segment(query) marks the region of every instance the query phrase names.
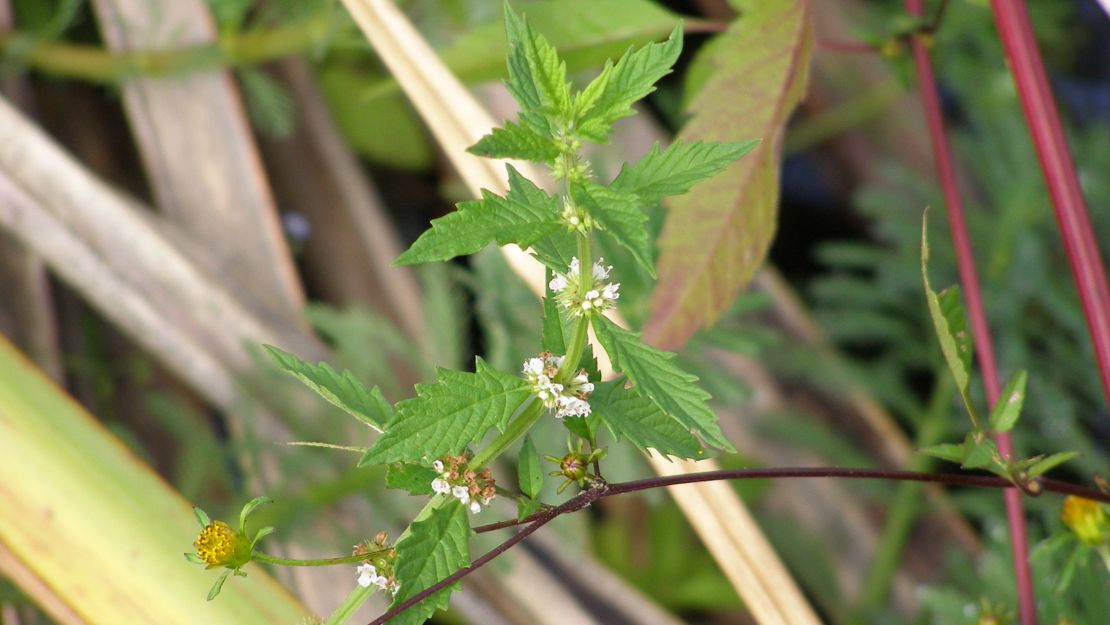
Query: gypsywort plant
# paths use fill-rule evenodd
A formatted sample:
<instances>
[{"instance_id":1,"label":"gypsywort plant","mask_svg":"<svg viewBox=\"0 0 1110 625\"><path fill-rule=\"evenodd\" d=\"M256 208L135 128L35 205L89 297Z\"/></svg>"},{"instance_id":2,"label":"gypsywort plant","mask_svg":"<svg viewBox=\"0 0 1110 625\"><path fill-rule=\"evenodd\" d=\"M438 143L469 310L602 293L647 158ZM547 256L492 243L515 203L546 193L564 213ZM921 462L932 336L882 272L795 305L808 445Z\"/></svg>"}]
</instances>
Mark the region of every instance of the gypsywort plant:
<instances>
[{"instance_id":1,"label":"gypsywort plant","mask_svg":"<svg viewBox=\"0 0 1110 625\"><path fill-rule=\"evenodd\" d=\"M546 295L542 305L543 331L535 354L516 371L498 371L477 357L473 371L438 370L434 383L417 385L416 396L391 405L376 387L368 390L348 372L338 373L326 364L310 364L276 348L267 347L275 362L334 404L380 433L358 462L360 466L386 465L386 486L431 499L393 544L383 534L359 547L353 555L315 563L357 562L352 578L356 590L329 622L341 622L373 591L391 592L396 606L470 564L471 520L504 491L489 465L543 418L559 419L569 432L569 453L558 460L559 492L573 484L587 490L605 484L600 470L607 437L678 458L704 458L714 449L732 451L707 403L708 394L674 362L674 354L656 349L605 316L619 302L621 268L611 266L593 253L595 237L606 237L626 249L641 268L654 276L653 253L645 209L667 196L682 194L753 149L757 143L676 142L665 148L656 145L636 164L626 164L612 180L603 180L583 155L583 143L608 143L614 122L635 113L631 105L654 91L656 82L670 72L682 48L682 27L677 25L667 40L630 50L580 91L572 91L557 51L506 4L504 15L509 44L507 87L520 105L519 116L483 138L469 150L483 157L532 161L546 165L559 190L551 194L507 164L508 192L503 196L484 190L482 198L461 203L453 213L439 219L395 262L402 265L442 261L477 252L491 243L526 247L547 269ZM280 564L300 564L253 552L254 540L207 520L194 559L241 574L240 567L251 559ZM525 438L518 464L520 517L545 508L537 499L545 474L535 444ZM435 592L390 622L419 623L446 604L455 584ZM587 337L591 327L620 377L602 382Z\"/></svg>"}]
</instances>

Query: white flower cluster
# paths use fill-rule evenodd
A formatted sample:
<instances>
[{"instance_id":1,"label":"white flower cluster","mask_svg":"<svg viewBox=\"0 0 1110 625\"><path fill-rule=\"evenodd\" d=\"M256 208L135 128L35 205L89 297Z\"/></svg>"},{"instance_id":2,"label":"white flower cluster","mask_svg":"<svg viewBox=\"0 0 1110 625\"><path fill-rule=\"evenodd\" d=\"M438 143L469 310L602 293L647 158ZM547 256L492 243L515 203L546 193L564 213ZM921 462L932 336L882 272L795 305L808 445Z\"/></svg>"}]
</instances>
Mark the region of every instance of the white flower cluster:
<instances>
[{"instance_id":1,"label":"white flower cluster","mask_svg":"<svg viewBox=\"0 0 1110 625\"><path fill-rule=\"evenodd\" d=\"M367 588L373 585L383 590L387 590L395 595L399 587L399 582L383 575L379 575L377 569L373 564L363 563L357 567L358 579L358 584L363 587Z\"/></svg>"},{"instance_id":2,"label":"white flower cluster","mask_svg":"<svg viewBox=\"0 0 1110 625\"><path fill-rule=\"evenodd\" d=\"M452 471L447 469L443 461L436 459L433 463L433 468L440 476L432 480L431 487L436 494L448 494L454 497L469 508L470 512L475 514L481 511L483 506L488 506L492 498L492 488L486 489L476 488L480 493L472 497L470 485L466 484L452 484Z\"/></svg>"},{"instance_id":3,"label":"white flower cluster","mask_svg":"<svg viewBox=\"0 0 1110 625\"><path fill-rule=\"evenodd\" d=\"M606 283L613 266L603 266L603 258L593 264L589 284L584 295L580 295L581 275L578 258L574 257L566 274L557 273L548 284L562 307L575 316L581 316L594 311L600 312L612 308L619 297L619 283Z\"/></svg>"},{"instance_id":4,"label":"white flower cluster","mask_svg":"<svg viewBox=\"0 0 1110 625\"><path fill-rule=\"evenodd\" d=\"M567 386L556 382L554 378L565 357L541 353L541 357L530 358L523 364L522 373L532 386L534 392L546 408L556 408L556 418L571 417L586 417L592 412L587 400L589 395L594 389L594 385L589 381L584 371L579 371Z\"/></svg>"}]
</instances>

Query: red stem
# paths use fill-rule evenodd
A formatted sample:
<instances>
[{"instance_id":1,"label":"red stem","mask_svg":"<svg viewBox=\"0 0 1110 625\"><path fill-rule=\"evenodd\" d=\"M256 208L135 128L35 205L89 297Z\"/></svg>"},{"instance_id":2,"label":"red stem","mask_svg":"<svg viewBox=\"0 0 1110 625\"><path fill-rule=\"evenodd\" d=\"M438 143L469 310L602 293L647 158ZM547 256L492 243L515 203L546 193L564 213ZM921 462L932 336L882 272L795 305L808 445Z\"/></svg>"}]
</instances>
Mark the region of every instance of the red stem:
<instances>
[{"instance_id":1,"label":"red stem","mask_svg":"<svg viewBox=\"0 0 1110 625\"><path fill-rule=\"evenodd\" d=\"M1024 3L1017 0L991 0L994 17L1046 183L1088 325L1106 398L1110 403L1110 290L1099 250L1044 67Z\"/></svg>"},{"instance_id":2,"label":"red stem","mask_svg":"<svg viewBox=\"0 0 1110 625\"><path fill-rule=\"evenodd\" d=\"M974 257L956 181L955 171L945 130L941 105L932 64L925 46L919 37L913 37L911 42L921 95L938 175L945 199L950 228L957 259L960 280L963 285L976 353L981 370L988 403L992 409L1000 394L999 374L974 262ZM1019 604L1021 625L1036 625L1036 602L1028 558L1028 541L1024 514L1019 493L1009 489L1004 494ZM1012 441L1008 433L998 433L995 437L1000 453L1005 457L1013 455ZM916 17L922 17L924 13L922 0L906 0L907 12Z\"/></svg>"},{"instance_id":3,"label":"red stem","mask_svg":"<svg viewBox=\"0 0 1110 625\"><path fill-rule=\"evenodd\" d=\"M519 525L527 525L523 529L472 562L470 566L461 568L442 580L420 591L373 620L369 625L382 625L393 617L443 588L456 582L491 561L558 516L580 510L603 498L658 488L711 481L786 478L826 478L907 481L931 483L956 486L1005 489L1016 492L1016 488L1006 480L994 476L978 475L925 473L899 470L828 467L785 467L781 468L722 470L652 478L613 484L599 483L558 506L544 509L523 519L512 519L473 528L477 534ZM1043 478L1040 482L1043 491L1081 497L1110 504L1110 493L1083 486Z\"/></svg>"}]
</instances>

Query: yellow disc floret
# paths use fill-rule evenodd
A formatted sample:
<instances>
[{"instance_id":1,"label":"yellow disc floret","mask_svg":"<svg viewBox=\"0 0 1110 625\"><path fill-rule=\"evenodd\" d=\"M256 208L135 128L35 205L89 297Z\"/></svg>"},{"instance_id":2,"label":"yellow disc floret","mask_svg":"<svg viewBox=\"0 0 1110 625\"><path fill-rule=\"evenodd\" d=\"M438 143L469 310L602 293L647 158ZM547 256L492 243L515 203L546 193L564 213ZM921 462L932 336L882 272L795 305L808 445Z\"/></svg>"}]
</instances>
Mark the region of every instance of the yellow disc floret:
<instances>
[{"instance_id":1,"label":"yellow disc floret","mask_svg":"<svg viewBox=\"0 0 1110 625\"><path fill-rule=\"evenodd\" d=\"M239 535L227 524L222 521L212 521L204 527L196 540L193 544L199 557L212 568L222 566L234 565L241 541Z\"/></svg>"},{"instance_id":2,"label":"yellow disc floret","mask_svg":"<svg viewBox=\"0 0 1110 625\"><path fill-rule=\"evenodd\" d=\"M1095 501L1075 496L1069 496L1065 500L1061 513L1061 520L1076 536L1079 540L1089 545L1096 546L1106 542L1110 537L1110 520L1103 509L1102 505Z\"/></svg>"}]
</instances>

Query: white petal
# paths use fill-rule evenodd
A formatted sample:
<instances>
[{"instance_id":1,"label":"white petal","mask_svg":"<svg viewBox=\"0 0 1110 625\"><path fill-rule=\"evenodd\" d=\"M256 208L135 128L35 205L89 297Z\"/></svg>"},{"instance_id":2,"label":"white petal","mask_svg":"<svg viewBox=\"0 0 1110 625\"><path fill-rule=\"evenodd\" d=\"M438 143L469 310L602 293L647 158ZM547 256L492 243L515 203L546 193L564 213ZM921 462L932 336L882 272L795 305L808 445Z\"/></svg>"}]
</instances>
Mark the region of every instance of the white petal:
<instances>
[{"instance_id":1,"label":"white petal","mask_svg":"<svg viewBox=\"0 0 1110 625\"><path fill-rule=\"evenodd\" d=\"M462 504L468 504L470 501L470 495L467 486L459 485L452 488L452 495L459 500Z\"/></svg>"},{"instance_id":2,"label":"white petal","mask_svg":"<svg viewBox=\"0 0 1110 625\"><path fill-rule=\"evenodd\" d=\"M470 512L476 514L480 512L482 508L480 503L476 501L471 501L469 508Z\"/></svg>"},{"instance_id":3,"label":"white petal","mask_svg":"<svg viewBox=\"0 0 1110 625\"><path fill-rule=\"evenodd\" d=\"M438 473L443 473L445 469L443 462L440 460L435 460L433 463L433 469Z\"/></svg>"},{"instance_id":4,"label":"white petal","mask_svg":"<svg viewBox=\"0 0 1110 625\"><path fill-rule=\"evenodd\" d=\"M534 376L542 375L544 366L543 361L538 358L530 358L523 364L522 371L523 374Z\"/></svg>"}]
</instances>

